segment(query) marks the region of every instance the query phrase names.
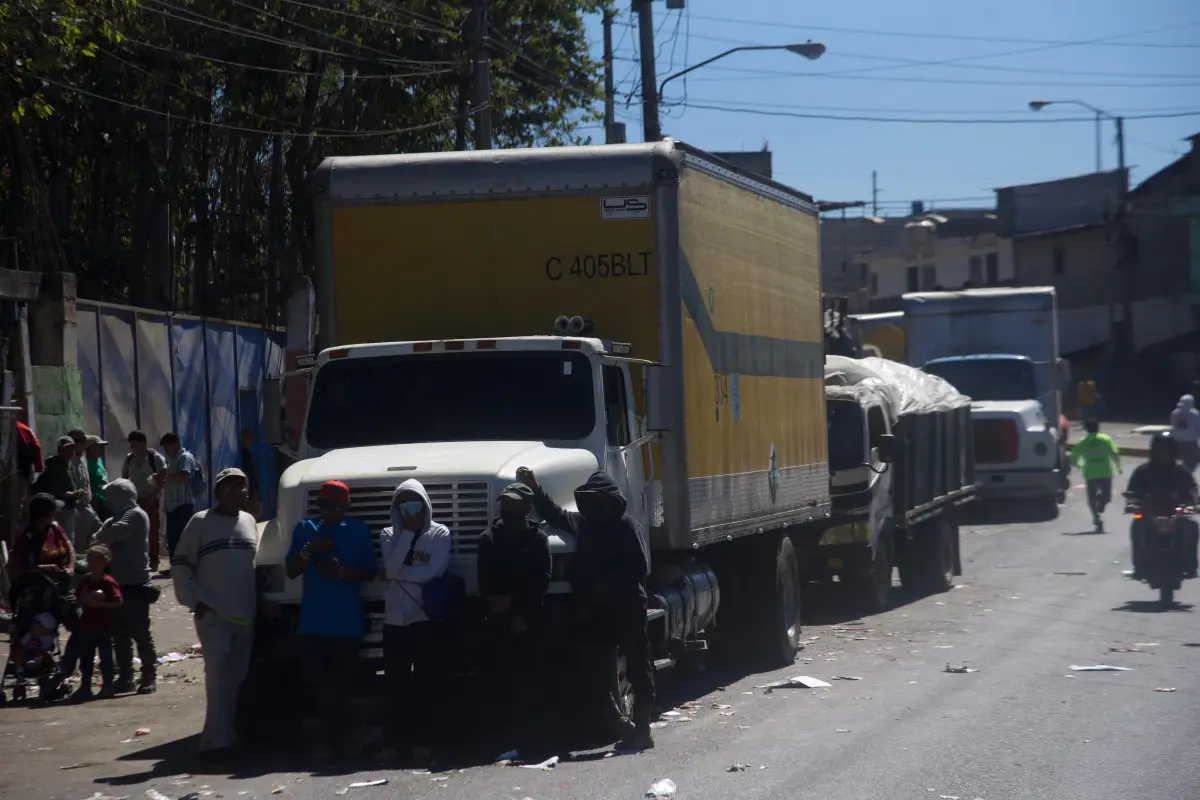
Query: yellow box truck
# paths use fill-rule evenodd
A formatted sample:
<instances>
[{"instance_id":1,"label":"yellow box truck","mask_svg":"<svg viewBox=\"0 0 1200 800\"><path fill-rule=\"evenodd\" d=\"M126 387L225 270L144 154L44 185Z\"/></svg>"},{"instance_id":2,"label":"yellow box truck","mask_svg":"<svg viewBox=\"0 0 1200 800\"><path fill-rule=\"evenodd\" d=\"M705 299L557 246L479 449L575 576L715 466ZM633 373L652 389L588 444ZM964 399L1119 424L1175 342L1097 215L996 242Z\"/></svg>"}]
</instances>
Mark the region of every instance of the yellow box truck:
<instances>
[{"instance_id":1,"label":"yellow box truck","mask_svg":"<svg viewBox=\"0 0 1200 800\"><path fill-rule=\"evenodd\" d=\"M289 614L299 605L300 587L285 577L283 563L294 524L314 511L317 488L328 479L344 480L353 491L354 509L376 532L387 524L392 490L407 477L422 480L432 499L435 517L453 531L452 567L474 591L476 542L518 466L531 466L552 498L571 509L574 489L598 468L614 476L653 542L649 624L659 667L668 666L685 650L725 638L776 663L790 662L799 645L801 585L792 536L805 526L822 524L829 507L817 211L809 195L750 175L677 141L652 144L330 158L321 165L316 181L317 303L321 352L312 360L310 401L294 465L281 477L278 518L265 524L257 563L267 595ZM567 595L573 541L568 531L548 530L555 557L551 604ZM363 656L379 657L382 586L365 588L371 615Z\"/></svg>"}]
</instances>

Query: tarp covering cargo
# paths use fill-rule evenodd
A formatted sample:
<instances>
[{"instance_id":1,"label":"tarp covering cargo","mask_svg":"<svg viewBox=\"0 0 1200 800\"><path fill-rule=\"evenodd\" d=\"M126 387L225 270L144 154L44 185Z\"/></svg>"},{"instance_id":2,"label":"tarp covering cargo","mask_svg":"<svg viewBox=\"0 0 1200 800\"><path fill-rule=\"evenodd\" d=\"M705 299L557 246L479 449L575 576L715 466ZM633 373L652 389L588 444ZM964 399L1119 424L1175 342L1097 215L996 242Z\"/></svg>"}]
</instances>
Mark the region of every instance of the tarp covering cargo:
<instances>
[{"instance_id":1,"label":"tarp covering cargo","mask_svg":"<svg viewBox=\"0 0 1200 800\"><path fill-rule=\"evenodd\" d=\"M825 361L826 397L862 400L869 396L879 396L888 410L893 431L901 445L899 456L892 468L896 470L897 506L908 514L974 485L972 432L970 413L971 400L942 379L900 363L878 358L853 359L830 355Z\"/></svg>"}]
</instances>

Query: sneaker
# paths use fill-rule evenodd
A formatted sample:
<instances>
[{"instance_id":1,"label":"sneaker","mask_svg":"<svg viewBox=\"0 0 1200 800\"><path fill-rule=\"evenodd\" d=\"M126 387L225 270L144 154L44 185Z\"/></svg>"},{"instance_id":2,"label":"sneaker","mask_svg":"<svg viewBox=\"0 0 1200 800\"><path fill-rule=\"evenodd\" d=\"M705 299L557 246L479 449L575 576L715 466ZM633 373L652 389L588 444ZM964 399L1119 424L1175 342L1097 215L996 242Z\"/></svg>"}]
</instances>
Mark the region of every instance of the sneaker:
<instances>
[{"instance_id":1,"label":"sneaker","mask_svg":"<svg viewBox=\"0 0 1200 800\"><path fill-rule=\"evenodd\" d=\"M95 696L90 686L83 686L70 695L70 702L77 703L85 702L95 699Z\"/></svg>"},{"instance_id":2,"label":"sneaker","mask_svg":"<svg viewBox=\"0 0 1200 800\"><path fill-rule=\"evenodd\" d=\"M113 692L116 694L125 694L134 692L135 688L134 681L130 678L118 678L116 682L113 685Z\"/></svg>"},{"instance_id":3,"label":"sneaker","mask_svg":"<svg viewBox=\"0 0 1200 800\"><path fill-rule=\"evenodd\" d=\"M100 691L96 693L96 699L105 700L113 698L116 694L115 686L109 684L105 684Z\"/></svg>"},{"instance_id":4,"label":"sneaker","mask_svg":"<svg viewBox=\"0 0 1200 800\"><path fill-rule=\"evenodd\" d=\"M156 681L152 679L141 683L137 686L136 693L139 695L145 695L154 694L156 691Z\"/></svg>"},{"instance_id":5,"label":"sneaker","mask_svg":"<svg viewBox=\"0 0 1200 800\"><path fill-rule=\"evenodd\" d=\"M650 731L649 727L639 727L634 734L630 737L617 743L615 749L621 751L641 751L655 748L655 744Z\"/></svg>"},{"instance_id":6,"label":"sneaker","mask_svg":"<svg viewBox=\"0 0 1200 800\"><path fill-rule=\"evenodd\" d=\"M18 683L13 687L12 698L12 702L22 702L26 700L27 696L27 689L24 683Z\"/></svg>"}]
</instances>

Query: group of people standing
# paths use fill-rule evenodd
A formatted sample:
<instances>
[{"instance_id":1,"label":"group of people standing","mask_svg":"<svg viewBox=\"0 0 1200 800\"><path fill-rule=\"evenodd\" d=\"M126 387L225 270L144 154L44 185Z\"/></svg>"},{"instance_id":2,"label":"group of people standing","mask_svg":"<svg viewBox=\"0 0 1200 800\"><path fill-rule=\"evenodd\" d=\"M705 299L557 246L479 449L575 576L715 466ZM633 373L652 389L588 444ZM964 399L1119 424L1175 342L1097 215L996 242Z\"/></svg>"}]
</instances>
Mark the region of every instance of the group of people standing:
<instances>
[{"instance_id":1,"label":"group of people standing","mask_svg":"<svg viewBox=\"0 0 1200 800\"><path fill-rule=\"evenodd\" d=\"M197 494L207 494L203 470L173 432L160 437L158 451L150 447L145 433L135 430L127 436L129 448L121 466L121 477L110 481L103 454L108 442L77 428L56 439L54 454L42 460L36 437L20 429L19 466L33 493L27 505L27 524L13 544L9 567L13 582L9 605L17 611L8 670L12 675L16 699L25 696L24 665L55 647L59 625L70 634L54 668L55 680L43 683L43 703L60 698L64 681L79 669L81 684L71 699L81 701L96 698L92 683L95 660L100 662L101 699L128 692L148 694L156 690L156 654L149 609L161 593L150 581L160 564L160 512L165 511L167 553L173 553L195 509ZM55 601L38 602L42 586L53 586ZM141 663L135 680L135 652Z\"/></svg>"},{"instance_id":2,"label":"group of people standing","mask_svg":"<svg viewBox=\"0 0 1200 800\"><path fill-rule=\"evenodd\" d=\"M321 516L300 522L294 530L286 564L287 576L304 580L298 633L304 638L305 668L314 709L321 718L312 754L317 761L332 758L339 747L345 756L356 756L361 745L353 739L349 699L364 633L360 586L375 580L386 581L383 646L390 707L380 759L429 759L428 738L437 738L436 687L446 673L450 631L445 613L452 605L451 532L434 519L432 504L421 482L411 478L398 485L391 502L391 524L381 532L378 556L366 523L354 517L350 488L338 481L325 482L317 496ZM551 526L576 534L578 547L570 576L582 637L593 644L589 662L597 673L610 666L609 651L622 649L634 695L632 723L616 713L614 734L621 748L644 749L653 746L650 730L655 688L646 621L649 542L639 524L625 512L626 502L615 483L605 473L596 473L574 493L578 511L565 511L543 492L533 472L522 468L499 498L498 516L478 540L478 589L486 607L486 665L496 685L491 693L507 709L506 722L514 739L536 746L546 724L542 667L547 642L546 597L553 571L549 539L535 517L535 512ZM605 675L588 675L592 686L605 686Z\"/></svg>"}]
</instances>

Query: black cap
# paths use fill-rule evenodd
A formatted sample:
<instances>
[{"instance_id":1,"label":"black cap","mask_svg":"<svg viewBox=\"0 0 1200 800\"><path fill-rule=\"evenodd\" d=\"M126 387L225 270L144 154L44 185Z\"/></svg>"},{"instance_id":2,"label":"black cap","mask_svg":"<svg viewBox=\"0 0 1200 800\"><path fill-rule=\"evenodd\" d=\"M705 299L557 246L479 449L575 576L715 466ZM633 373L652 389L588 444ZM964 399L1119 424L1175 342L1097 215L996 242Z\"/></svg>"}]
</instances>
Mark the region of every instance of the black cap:
<instances>
[{"instance_id":1,"label":"black cap","mask_svg":"<svg viewBox=\"0 0 1200 800\"><path fill-rule=\"evenodd\" d=\"M56 441L56 449L61 449L65 447L74 447L76 443L74 438L70 435L65 435L59 437Z\"/></svg>"},{"instance_id":2,"label":"black cap","mask_svg":"<svg viewBox=\"0 0 1200 800\"><path fill-rule=\"evenodd\" d=\"M500 496L504 498L525 502L532 502L534 495L533 491L527 486L521 483L512 483L506 487Z\"/></svg>"},{"instance_id":3,"label":"black cap","mask_svg":"<svg viewBox=\"0 0 1200 800\"><path fill-rule=\"evenodd\" d=\"M74 440L86 439L87 437L86 431L81 428L74 428L67 432L66 436Z\"/></svg>"}]
</instances>

